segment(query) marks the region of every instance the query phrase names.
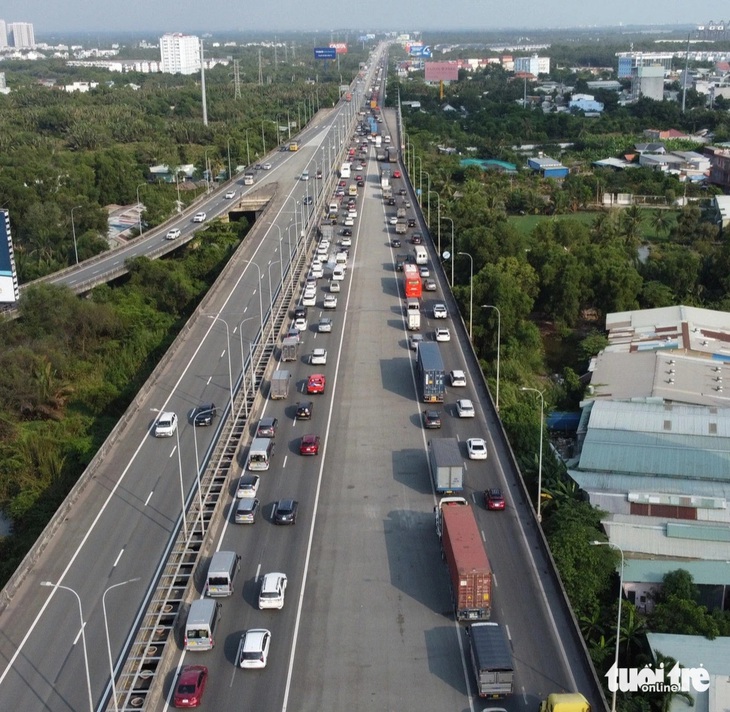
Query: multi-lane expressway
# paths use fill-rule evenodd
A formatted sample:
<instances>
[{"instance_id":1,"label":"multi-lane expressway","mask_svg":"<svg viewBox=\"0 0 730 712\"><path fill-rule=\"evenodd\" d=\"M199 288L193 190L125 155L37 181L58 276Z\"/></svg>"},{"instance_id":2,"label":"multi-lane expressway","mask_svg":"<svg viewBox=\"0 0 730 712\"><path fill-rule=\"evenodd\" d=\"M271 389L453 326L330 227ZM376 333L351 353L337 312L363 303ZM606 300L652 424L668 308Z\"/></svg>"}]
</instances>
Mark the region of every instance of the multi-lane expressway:
<instances>
[{"instance_id":1,"label":"multi-lane expressway","mask_svg":"<svg viewBox=\"0 0 730 712\"><path fill-rule=\"evenodd\" d=\"M229 494L218 524L209 533L218 548L236 550L243 559L234 596L224 601L215 650L207 653L178 653L176 664L203 663L211 670L204 708L213 709L474 709L479 705L464 655L463 634L451 616L448 580L434 529L432 492L426 456L427 433L423 430L398 281L374 155L371 148L346 276L329 335L315 332L326 283L322 281L297 363L289 365L297 391L286 401L266 401L257 414L280 418L272 469L261 476L262 515L252 527L232 524ZM247 248L241 273L215 288L179 348L156 379L137 400L124 435L112 446L80 499L2 612L0 709L71 711L89 709L78 604L83 612L93 709L104 698L109 680L104 604L112 658L117 660L178 524L181 506L180 475L186 494L194 487L196 454L207 450L215 429L193 429L187 415L201 401L225 404L229 391L229 356L240 373L238 345L254 340L269 296L266 279L277 280L290 252L286 232L307 186L296 177L318 162L335 169L331 156L353 107L341 106L323 123L307 130L297 153L283 155L265 180L277 180L284 199L273 222L284 230L283 245L275 228ZM455 391L448 389L440 436L486 436L491 452L487 462L468 462L467 485L496 577L494 617L508 628L516 662L518 693L503 704L512 712L534 709L539 699L551 691L579 689L591 697L594 686L581 651L564 632L569 626L545 568L530 509L513 475L486 398L472 421L454 415ZM269 627L273 638L268 668L258 671L238 670L233 664L241 632L250 627ZM289 576L286 605L282 611L259 611L255 606L261 574L278 569ZM319 370L327 375L327 393L315 397L313 419L305 423L293 420L293 408L308 374ZM470 366L463 325L451 322L452 342L441 345L447 369ZM180 418L179 439L151 439L149 430L157 409L175 410ZM271 521L272 504L283 496L300 501L299 519L294 527L276 527ZM508 495L505 513L485 512L479 493L488 485L500 485ZM435 270L439 291L424 300L424 334L433 330L430 308L435 298L455 308L441 273ZM299 456L298 438L311 431L323 438L319 457ZM470 369L466 396L481 402L485 390L479 373ZM312 367L306 358L315 346L328 349L328 365ZM59 582L73 590L40 587L42 581ZM176 673L169 671L164 690L169 691Z\"/></svg>"}]
</instances>

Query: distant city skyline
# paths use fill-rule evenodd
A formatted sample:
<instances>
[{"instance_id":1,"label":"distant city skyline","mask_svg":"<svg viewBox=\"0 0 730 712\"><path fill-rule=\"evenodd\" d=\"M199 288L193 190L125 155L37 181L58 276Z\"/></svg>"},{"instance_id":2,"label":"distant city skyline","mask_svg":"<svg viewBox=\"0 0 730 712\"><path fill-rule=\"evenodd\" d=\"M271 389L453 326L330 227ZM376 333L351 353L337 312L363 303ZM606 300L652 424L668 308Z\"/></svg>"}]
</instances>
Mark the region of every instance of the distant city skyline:
<instances>
[{"instance_id":1,"label":"distant city skyline","mask_svg":"<svg viewBox=\"0 0 730 712\"><path fill-rule=\"evenodd\" d=\"M308 3L297 0L278 0L274 3L249 3L233 4L225 0L215 0L183 6L176 0L128 0L124 3L100 3L96 0L58 0L52 4L44 0L5 0L0 11L6 23L18 22L33 23L37 40L45 34L83 32L127 33L132 32L158 34L166 32L219 33L247 32L340 31L350 27L354 31L419 31L435 33L439 31L514 29L534 30L544 28L634 25L693 25L716 21L730 21L730 4L716 0L640 0L614 0L610 3L591 3L584 0L467 0L407 0L394 4L386 0L371 0L364 6L341 0L324 0Z\"/></svg>"}]
</instances>

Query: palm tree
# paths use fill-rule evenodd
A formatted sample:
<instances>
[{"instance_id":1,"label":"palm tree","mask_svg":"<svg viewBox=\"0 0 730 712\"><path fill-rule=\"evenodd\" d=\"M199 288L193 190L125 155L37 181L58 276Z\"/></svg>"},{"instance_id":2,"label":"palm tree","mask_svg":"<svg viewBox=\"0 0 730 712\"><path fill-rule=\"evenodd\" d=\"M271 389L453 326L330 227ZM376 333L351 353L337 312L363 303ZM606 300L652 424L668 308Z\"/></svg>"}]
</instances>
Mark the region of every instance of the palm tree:
<instances>
[{"instance_id":1,"label":"palm tree","mask_svg":"<svg viewBox=\"0 0 730 712\"><path fill-rule=\"evenodd\" d=\"M672 220L668 212L664 210L656 210L651 217L651 224L655 231L658 238L661 232L667 234L671 230Z\"/></svg>"}]
</instances>

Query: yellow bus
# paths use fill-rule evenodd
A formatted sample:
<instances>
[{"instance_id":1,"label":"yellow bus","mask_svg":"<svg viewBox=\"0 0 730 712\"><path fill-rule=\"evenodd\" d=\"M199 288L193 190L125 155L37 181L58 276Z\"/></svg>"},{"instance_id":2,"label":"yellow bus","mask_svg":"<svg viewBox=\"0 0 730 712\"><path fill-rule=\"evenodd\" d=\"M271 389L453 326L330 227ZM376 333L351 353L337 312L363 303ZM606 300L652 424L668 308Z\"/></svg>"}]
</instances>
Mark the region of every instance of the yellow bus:
<instances>
[{"instance_id":1,"label":"yellow bus","mask_svg":"<svg viewBox=\"0 0 730 712\"><path fill-rule=\"evenodd\" d=\"M299 146L298 147L298 142L294 141L293 141L289 143L289 151L293 152L298 150Z\"/></svg>"}]
</instances>

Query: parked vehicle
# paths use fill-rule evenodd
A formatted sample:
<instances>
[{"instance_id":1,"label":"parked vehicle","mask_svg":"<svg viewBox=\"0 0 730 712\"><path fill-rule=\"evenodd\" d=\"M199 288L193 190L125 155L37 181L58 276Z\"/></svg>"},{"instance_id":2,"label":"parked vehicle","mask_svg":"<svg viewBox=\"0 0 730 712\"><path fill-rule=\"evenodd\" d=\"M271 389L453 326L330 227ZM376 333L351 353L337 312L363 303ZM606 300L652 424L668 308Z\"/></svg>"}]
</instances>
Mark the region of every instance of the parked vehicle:
<instances>
[{"instance_id":1,"label":"parked vehicle","mask_svg":"<svg viewBox=\"0 0 730 712\"><path fill-rule=\"evenodd\" d=\"M291 375L289 371L280 369L273 374L271 378L270 393L270 397L273 399L284 399L288 397Z\"/></svg>"},{"instance_id":2,"label":"parked vehicle","mask_svg":"<svg viewBox=\"0 0 730 712\"><path fill-rule=\"evenodd\" d=\"M501 697L511 694L514 688L514 667L512 656L506 636L500 625L494 622L483 622L470 625L466 629L471 662L475 674L477 686L477 692L480 697Z\"/></svg>"},{"instance_id":3,"label":"parked vehicle","mask_svg":"<svg viewBox=\"0 0 730 712\"><path fill-rule=\"evenodd\" d=\"M418 366L418 375L420 382L422 401L427 403L444 402L445 386L445 371L438 343L422 341L417 350Z\"/></svg>"},{"instance_id":4,"label":"parked vehicle","mask_svg":"<svg viewBox=\"0 0 730 712\"><path fill-rule=\"evenodd\" d=\"M459 446L459 441L455 438L434 438L429 444L429 462L432 478L436 492L441 493L457 492L463 490L464 463Z\"/></svg>"},{"instance_id":5,"label":"parked vehicle","mask_svg":"<svg viewBox=\"0 0 730 712\"><path fill-rule=\"evenodd\" d=\"M442 551L449 570L453 603L457 620L488 620L491 614L492 594L492 572L479 530L471 506L450 506L441 508L442 524Z\"/></svg>"}]
</instances>

